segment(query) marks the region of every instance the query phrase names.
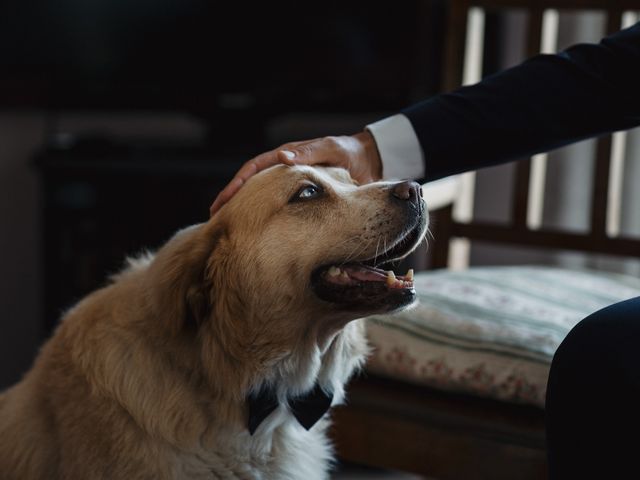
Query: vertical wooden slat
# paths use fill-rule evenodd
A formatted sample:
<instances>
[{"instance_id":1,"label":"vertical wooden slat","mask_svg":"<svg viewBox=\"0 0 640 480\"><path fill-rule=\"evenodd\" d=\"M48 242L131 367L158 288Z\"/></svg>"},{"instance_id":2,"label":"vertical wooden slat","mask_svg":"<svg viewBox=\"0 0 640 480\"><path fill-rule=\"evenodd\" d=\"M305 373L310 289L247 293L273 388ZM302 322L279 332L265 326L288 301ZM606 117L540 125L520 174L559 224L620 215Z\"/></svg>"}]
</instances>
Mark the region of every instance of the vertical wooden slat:
<instances>
[{"instance_id":1,"label":"vertical wooden slat","mask_svg":"<svg viewBox=\"0 0 640 480\"><path fill-rule=\"evenodd\" d=\"M462 75L462 85L471 85L481 81L483 74L483 65L484 61L486 16L485 10L477 7L471 7L467 9L466 35ZM453 214L456 221L464 222L468 222L472 220L473 214L475 182L475 172L467 172L461 175L461 186L459 195L455 202Z\"/></svg>"},{"instance_id":2,"label":"vertical wooden slat","mask_svg":"<svg viewBox=\"0 0 640 480\"><path fill-rule=\"evenodd\" d=\"M479 82L482 78L482 71L484 60L486 16L486 11L476 6L466 8L466 16L464 52L462 75L462 85L470 85ZM462 174L460 178L461 184L460 192L454 204L453 211L453 219L458 222L471 222L473 214L475 183L476 174L472 171ZM468 267L470 255L470 243L468 239L457 238L452 240L449 255L449 265L450 269L462 270Z\"/></svg>"},{"instance_id":3,"label":"vertical wooden slat","mask_svg":"<svg viewBox=\"0 0 640 480\"><path fill-rule=\"evenodd\" d=\"M598 139L596 150L596 163L594 171L592 200L591 209L591 235L601 237L606 235L606 219L608 195L608 190L610 170L611 135Z\"/></svg>"},{"instance_id":4,"label":"vertical wooden slat","mask_svg":"<svg viewBox=\"0 0 640 480\"><path fill-rule=\"evenodd\" d=\"M626 145L626 132L620 131L612 135L611 161L609 172L609 180L607 196L606 229L607 236L614 237L620 235L621 213L621 208L623 191L623 181Z\"/></svg>"},{"instance_id":5,"label":"vertical wooden slat","mask_svg":"<svg viewBox=\"0 0 640 480\"><path fill-rule=\"evenodd\" d=\"M514 227L521 229L527 229L527 217L528 209L531 163L530 159L518 161L516 168L512 209L512 220ZM539 7L530 9L527 25L526 57L531 57L539 53L541 43L542 27L543 9Z\"/></svg>"},{"instance_id":6,"label":"vertical wooden slat","mask_svg":"<svg viewBox=\"0 0 640 480\"><path fill-rule=\"evenodd\" d=\"M465 54L465 46L467 39L467 16L469 8L469 0L451 0L448 4L447 15L443 72L441 90L445 92L451 91L461 86L463 77ZM434 220L434 237L435 241L431 254L431 268L447 268L451 247L451 243L456 241L451 237L451 228L453 207L451 206L436 213Z\"/></svg>"},{"instance_id":7,"label":"vertical wooden slat","mask_svg":"<svg viewBox=\"0 0 640 480\"><path fill-rule=\"evenodd\" d=\"M449 3L449 8L447 14L447 27L445 41L445 68L444 66L442 89L444 91L450 91L461 86L463 74L464 54L464 48L466 40L466 13L469 7L467 0L454 0Z\"/></svg>"},{"instance_id":8,"label":"vertical wooden slat","mask_svg":"<svg viewBox=\"0 0 640 480\"><path fill-rule=\"evenodd\" d=\"M521 229L526 229L527 227L526 223L528 208L531 162L530 158L517 162L516 169L514 187L514 193L512 211L512 220L514 227Z\"/></svg>"},{"instance_id":9,"label":"vertical wooden slat","mask_svg":"<svg viewBox=\"0 0 640 480\"><path fill-rule=\"evenodd\" d=\"M431 268L446 268L448 264L450 245L449 239L451 238L452 224L452 206L450 205L439 210L432 212L430 221L432 228L434 238L438 240L434 242L431 252Z\"/></svg>"},{"instance_id":10,"label":"vertical wooden slat","mask_svg":"<svg viewBox=\"0 0 640 480\"><path fill-rule=\"evenodd\" d=\"M548 153L541 153L531 157L531 162L528 203L527 220L527 228L533 230L541 228L543 219L545 184L548 157ZM545 54L557 54L559 22L559 11L555 9L545 9L543 13L542 23L540 53Z\"/></svg>"},{"instance_id":11,"label":"vertical wooden slat","mask_svg":"<svg viewBox=\"0 0 640 480\"><path fill-rule=\"evenodd\" d=\"M593 184L593 190L591 208L591 235L594 237L606 237L608 191L611 163L611 152L612 138L610 134L597 140L596 155L596 163L594 171ZM607 35L620 29L622 14L622 10L616 9L607 12Z\"/></svg>"}]
</instances>

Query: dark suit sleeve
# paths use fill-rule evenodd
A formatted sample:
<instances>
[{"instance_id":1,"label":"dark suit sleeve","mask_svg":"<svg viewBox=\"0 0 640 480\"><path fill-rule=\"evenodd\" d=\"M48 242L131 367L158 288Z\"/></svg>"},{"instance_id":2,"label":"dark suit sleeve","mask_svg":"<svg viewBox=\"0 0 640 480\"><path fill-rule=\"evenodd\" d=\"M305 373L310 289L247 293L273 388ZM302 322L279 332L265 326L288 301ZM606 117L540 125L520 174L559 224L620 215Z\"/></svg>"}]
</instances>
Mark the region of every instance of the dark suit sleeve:
<instances>
[{"instance_id":1,"label":"dark suit sleeve","mask_svg":"<svg viewBox=\"0 0 640 480\"><path fill-rule=\"evenodd\" d=\"M426 180L432 180L452 174L505 162L556 148L583 139L640 125L640 23L602 40L599 44L578 44L556 55L538 55L517 66L486 78L477 84L433 97L402 111L409 118L420 141L425 157Z\"/></svg>"}]
</instances>

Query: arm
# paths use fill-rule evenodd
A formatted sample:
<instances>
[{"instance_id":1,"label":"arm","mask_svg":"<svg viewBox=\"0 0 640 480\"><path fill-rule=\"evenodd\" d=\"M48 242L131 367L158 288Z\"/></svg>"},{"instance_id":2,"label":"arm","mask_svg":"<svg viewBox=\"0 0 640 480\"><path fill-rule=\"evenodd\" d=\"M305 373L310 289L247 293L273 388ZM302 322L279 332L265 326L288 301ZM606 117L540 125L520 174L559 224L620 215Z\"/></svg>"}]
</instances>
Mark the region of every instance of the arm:
<instances>
[{"instance_id":1,"label":"arm","mask_svg":"<svg viewBox=\"0 0 640 480\"><path fill-rule=\"evenodd\" d=\"M478 84L433 97L402 111L412 124L424 153L426 164L426 179L431 180L452 174L500 163L552 149L587 138L640 125L640 23L604 39L598 44L583 44L572 47L556 55L539 55L517 66L486 78Z\"/></svg>"}]
</instances>

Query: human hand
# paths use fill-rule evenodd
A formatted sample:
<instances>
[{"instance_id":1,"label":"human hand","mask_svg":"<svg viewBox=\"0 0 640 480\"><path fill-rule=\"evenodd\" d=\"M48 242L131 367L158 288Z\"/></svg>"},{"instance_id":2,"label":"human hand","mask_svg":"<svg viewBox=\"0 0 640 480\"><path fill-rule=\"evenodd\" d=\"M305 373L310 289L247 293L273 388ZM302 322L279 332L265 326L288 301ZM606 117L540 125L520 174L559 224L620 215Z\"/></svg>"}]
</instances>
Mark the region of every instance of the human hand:
<instances>
[{"instance_id":1,"label":"human hand","mask_svg":"<svg viewBox=\"0 0 640 480\"><path fill-rule=\"evenodd\" d=\"M369 132L365 131L351 136L330 136L304 141L287 143L275 149L257 156L245 163L226 187L220 192L210 208L210 214L214 215L224 204L228 202L249 178L262 170L279 163L290 165L320 165L346 168L354 180L362 184L379 180L382 175L382 165L375 141Z\"/></svg>"}]
</instances>

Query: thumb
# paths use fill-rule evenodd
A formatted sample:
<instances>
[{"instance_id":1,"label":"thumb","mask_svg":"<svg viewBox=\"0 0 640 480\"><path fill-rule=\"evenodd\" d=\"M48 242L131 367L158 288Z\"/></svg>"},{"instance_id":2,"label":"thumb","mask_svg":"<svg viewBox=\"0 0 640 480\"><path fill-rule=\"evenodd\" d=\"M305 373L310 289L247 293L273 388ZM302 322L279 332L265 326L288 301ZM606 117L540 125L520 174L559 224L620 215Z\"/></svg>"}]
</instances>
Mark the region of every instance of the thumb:
<instances>
[{"instance_id":1,"label":"thumb","mask_svg":"<svg viewBox=\"0 0 640 480\"><path fill-rule=\"evenodd\" d=\"M311 143L307 143L284 149L278 150L277 157L280 162L290 165L313 165L324 164L326 161L324 153L325 153L322 149Z\"/></svg>"},{"instance_id":2,"label":"thumb","mask_svg":"<svg viewBox=\"0 0 640 480\"><path fill-rule=\"evenodd\" d=\"M307 162L301 161L301 157L300 153L295 151L291 149L285 149L276 151L276 157L279 163L283 163L290 166L296 165L300 163L305 163Z\"/></svg>"},{"instance_id":3,"label":"thumb","mask_svg":"<svg viewBox=\"0 0 640 480\"><path fill-rule=\"evenodd\" d=\"M299 155L294 151L290 149L283 149L276 152L277 160L281 163L283 163L291 166L299 163Z\"/></svg>"}]
</instances>

